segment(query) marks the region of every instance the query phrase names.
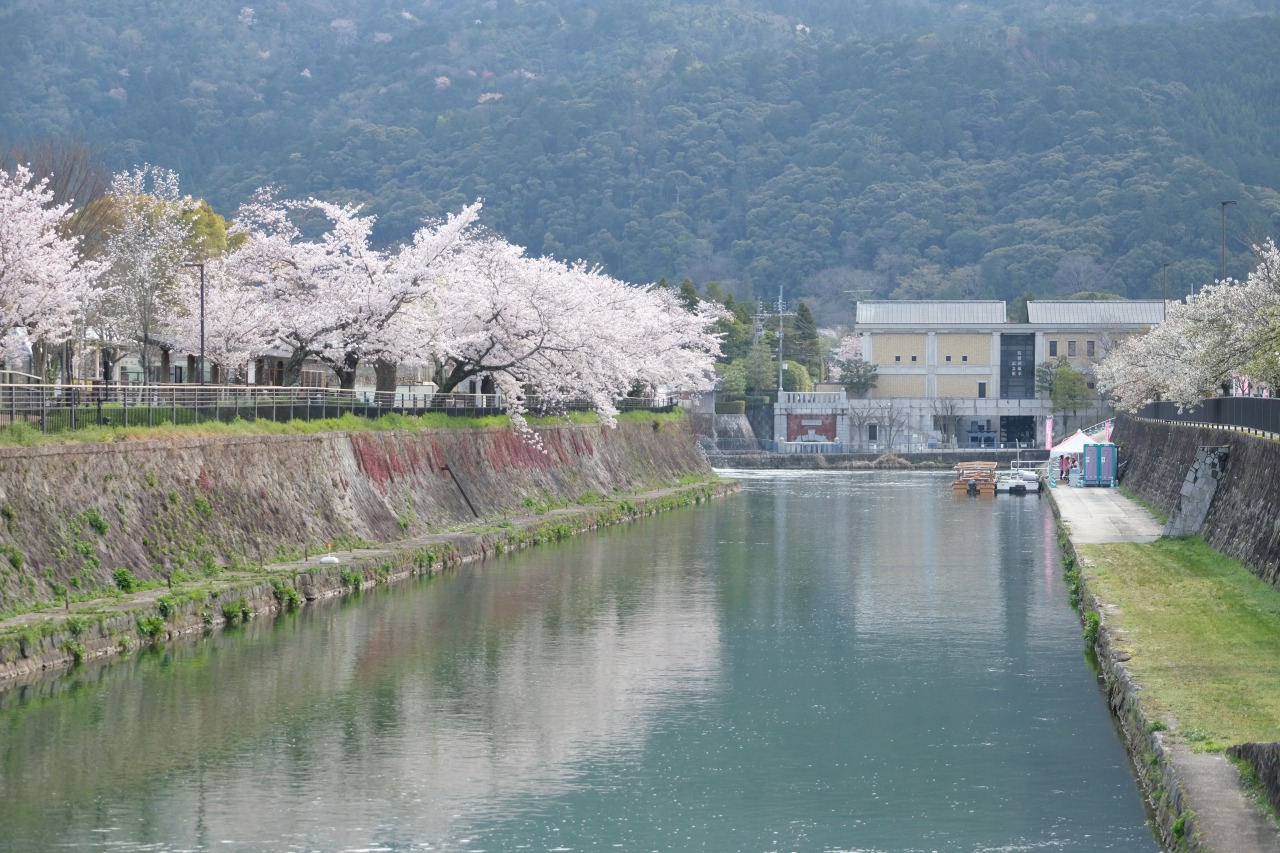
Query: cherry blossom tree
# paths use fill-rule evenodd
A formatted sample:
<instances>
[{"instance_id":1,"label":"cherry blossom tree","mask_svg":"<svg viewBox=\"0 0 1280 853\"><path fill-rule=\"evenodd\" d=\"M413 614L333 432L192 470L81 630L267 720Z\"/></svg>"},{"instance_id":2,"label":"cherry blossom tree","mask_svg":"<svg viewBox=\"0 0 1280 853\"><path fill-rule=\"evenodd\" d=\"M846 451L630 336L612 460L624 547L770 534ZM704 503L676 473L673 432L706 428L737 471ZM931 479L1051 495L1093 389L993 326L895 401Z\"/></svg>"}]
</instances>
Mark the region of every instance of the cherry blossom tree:
<instances>
[{"instance_id":1,"label":"cherry blossom tree","mask_svg":"<svg viewBox=\"0 0 1280 853\"><path fill-rule=\"evenodd\" d=\"M863 353L863 339L861 334L850 334L841 339L831 354L829 374L833 380L842 383L853 396L861 397L874 388L878 379L878 372L875 366L865 360Z\"/></svg>"},{"instance_id":2,"label":"cherry blossom tree","mask_svg":"<svg viewBox=\"0 0 1280 853\"><path fill-rule=\"evenodd\" d=\"M581 262L567 264L548 258L529 258L522 249L492 235L469 241L449 286L441 290L431 312L421 311L417 317L422 343L418 356L438 363L440 391L449 392L468 380L479 378L486 388L501 394L518 418L524 394L536 395L542 406L553 409L570 400L586 399L607 422L616 414L616 401L637 385L708 389L714 385L714 360L720 341L710 330L723 311L717 306L687 310L669 290L630 287Z\"/></svg>"},{"instance_id":3,"label":"cherry blossom tree","mask_svg":"<svg viewBox=\"0 0 1280 853\"><path fill-rule=\"evenodd\" d=\"M104 243L104 270L100 280L102 290L92 326L109 352L111 366L129 351L138 351L145 379L151 378L151 353L157 336L178 309L174 290L191 249L194 216L199 203L180 194L178 174L173 171L149 165L115 175L109 193L114 219Z\"/></svg>"},{"instance_id":4,"label":"cherry blossom tree","mask_svg":"<svg viewBox=\"0 0 1280 853\"><path fill-rule=\"evenodd\" d=\"M223 256L203 261L205 282L203 303L205 324L203 343L206 360L227 375L245 375L246 362L270 348L275 339L277 328L277 316L272 306L264 297L261 286L241 275L229 257ZM192 353L200 351L202 341L200 323L201 299L200 270L189 267L177 286L174 297L183 308L170 322L169 332L177 348Z\"/></svg>"},{"instance_id":5,"label":"cherry blossom tree","mask_svg":"<svg viewBox=\"0 0 1280 853\"><path fill-rule=\"evenodd\" d=\"M83 309L96 267L82 261L77 250L78 238L63 236L72 206L68 203L55 203L47 179L37 179L26 166L18 166L12 171L0 171L0 334L5 342L4 358L8 364L24 350L28 342L57 342L66 338Z\"/></svg>"},{"instance_id":6,"label":"cherry blossom tree","mask_svg":"<svg viewBox=\"0 0 1280 853\"><path fill-rule=\"evenodd\" d=\"M1280 377L1276 370L1280 348L1280 251L1272 240L1255 248L1260 262L1243 283L1229 279L1205 286L1199 294L1184 302L1168 303L1165 322L1143 335L1135 335L1118 342L1097 370L1099 387L1111 395L1117 407L1131 412L1157 399L1173 400L1181 407L1191 406L1237 376L1251 376L1274 389Z\"/></svg>"},{"instance_id":7,"label":"cherry blossom tree","mask_svg":"<svg viewBox=\"0 0 1280 853\"><path fill-rule=\"evenodd\" d=\"M412 243L394 254L372 249L369 237L375 218L359 215L358 208L309 199L302 201L280 200L271 189L264 189L236 215L236 225L247 237L244 246L231 257L240 277L261 283L262 293L277 317L276 344L290 353L286 362L284 385L297 384L305 360L315 358L334 369L343 388L352 388L360 360L372 358L394 361L407 350L398 316L410 303L430 298L446 278L447 263L464 241L479 213L478 203L440 224L420 229ZM309 239L301 225L323 222L320 236Z\"/></svg>"}]
</instances>

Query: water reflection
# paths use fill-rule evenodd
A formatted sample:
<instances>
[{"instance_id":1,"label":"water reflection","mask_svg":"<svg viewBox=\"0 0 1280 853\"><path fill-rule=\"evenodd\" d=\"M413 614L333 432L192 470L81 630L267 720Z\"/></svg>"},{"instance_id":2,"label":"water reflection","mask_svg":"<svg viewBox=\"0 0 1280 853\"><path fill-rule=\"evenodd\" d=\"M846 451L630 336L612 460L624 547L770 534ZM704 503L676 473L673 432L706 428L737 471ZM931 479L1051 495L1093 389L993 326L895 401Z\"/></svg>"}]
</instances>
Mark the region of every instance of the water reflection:
<instances>
[{"instance_id":1,"label":"water reflection","mask_svg":"<svg viewBox=\"0 0 1280 853\"><path fill-rule=\"evenodd\" d=\"M102 666L0 697L0 849L24 850L57 845L133 849L483 849L806 850L1155 849L1101 698L1079 659L1078 627L1065 601L1051 519L1037 498L956 502L942 479L911 474L823 474L748 473L742 496L461 571Z\"/></svg>"}]
</instances>

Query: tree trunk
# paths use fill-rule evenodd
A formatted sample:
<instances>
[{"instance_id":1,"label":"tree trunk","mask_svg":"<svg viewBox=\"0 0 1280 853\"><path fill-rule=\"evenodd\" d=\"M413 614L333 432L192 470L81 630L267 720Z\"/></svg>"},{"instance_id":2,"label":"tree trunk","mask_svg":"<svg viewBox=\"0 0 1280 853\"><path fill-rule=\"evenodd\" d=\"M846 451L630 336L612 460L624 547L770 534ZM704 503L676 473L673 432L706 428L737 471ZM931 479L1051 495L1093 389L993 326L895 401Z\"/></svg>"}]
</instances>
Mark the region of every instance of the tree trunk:
<instances>
[{"instance_id":1,"label":"tree trunk","mask_svg":"<svg viewBox=\"0 0 1280 853\"><path fill-rule=\"evenodd\" d=\"M333 365L333 369L339 379L339 387L343 390L354 390L359 360L358 355L349 352L344 354L342 361Z\"/></svg>"},{"instance_id":2,"label":"tree trunk","mask_svg":"<svg viewBox=\"0 0 1280 853\"><path fill-rule=\"evenodd\" d=\"M394 405L394 401L398 364L394 362L380 358L375 361L374 367L375 371L375 378L376 404L380 407L389 407Z\"/></svg>"},{"instance_id":3,"label":"tree trunk","mask_svg":"<svg viewBox=\"0 0 1280 853\"><path fill-rule=\"evenodd\" d=\"M296 348L290 354L288 359L285 363L282 376L280 380L283 387L292 387L300 385L302 368L306 358L307 352L304 348Z\"/></svg>"}]
</instances>

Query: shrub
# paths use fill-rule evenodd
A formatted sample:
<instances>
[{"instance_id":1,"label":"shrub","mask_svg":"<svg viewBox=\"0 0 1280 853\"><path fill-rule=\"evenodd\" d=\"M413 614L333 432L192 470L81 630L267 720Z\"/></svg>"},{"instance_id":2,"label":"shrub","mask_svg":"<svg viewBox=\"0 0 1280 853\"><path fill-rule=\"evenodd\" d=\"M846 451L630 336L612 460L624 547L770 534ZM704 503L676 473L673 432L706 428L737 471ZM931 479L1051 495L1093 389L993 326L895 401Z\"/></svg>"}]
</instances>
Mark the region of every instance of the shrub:
<instances>
[{"instance_id":1,"label":"shrub","mask_svg":"<svg viewBox=\"0 0 1280 853\"><path fill-rule=\"evenodd\" d=\"M2 554L7 558L14 570L21 569L25 561L25 555L21 550L14 546L6 544L0 544L0 554Z\"/></svg>"},{"instance_id":2,"label":"shrub","mask_svg":"<svg viewBox=\"0 0 1280 853\"><path fill-rule=\"evenodd\" d=\"M135 591L138 587L138 579L134 576L132 572L125 568L117 568L113 573L113 579L115 584L122 592L129 593Z\"/></svg>"},{"instance_id":3,"label":"shrub","mask_svg":"<svg viewBox=\"0 0 1280 853\"><path fill-rule=\"evenodd\" d=\"M292 611L298 608L301 603L301 598L296 588L288 585L277 579L272 581L273 592L282 610L287 611Z\"/></svg>"},{"instance_id":4,"label":"shrub","mask_svg":"<svg viewBox=\"0 0 1280 853\"><path fill-rule=\"evenodd\" d=\"M66 639L62 645L62 650L66 653L72 656L74 665L78 666L82 663L86 652L85 646L79 642L73 639Z\"/></svg>"},{"instance_id":5,"label":"shrub","mask_svg":"<svg viewBox=\"0 0 1280 853\"><path fill-rule=\"evenodd\" d=\"M105 535L108 530L108 525L106 521L96 508L91 508L81 514L81 518L99 535Z\"/></svg>"},{"instance_id":6,"label":"shrub","mask_svg":"<svg viewBox=\"0 0 1280 853\"><path fill-rule=\"evenodd\" d=\"M1084 621L1084 627L1082 635L1084 639L1089 646L1093 646L1096 642L1100 626L1100 615L1095 611L1090 611L1085 614Z\"/></svg>"},{"instance_id":7,"label":"shrub","mask_svg":"<svg viewBox=\"0 0 1280 853\"><path fill-rule=\"evenodd\" d=\"M165 630L165 621L163 617L159 615L150 615L152 616L140 617L136 620L140 632L154 643Z\"/></svg>"}]
</instances>

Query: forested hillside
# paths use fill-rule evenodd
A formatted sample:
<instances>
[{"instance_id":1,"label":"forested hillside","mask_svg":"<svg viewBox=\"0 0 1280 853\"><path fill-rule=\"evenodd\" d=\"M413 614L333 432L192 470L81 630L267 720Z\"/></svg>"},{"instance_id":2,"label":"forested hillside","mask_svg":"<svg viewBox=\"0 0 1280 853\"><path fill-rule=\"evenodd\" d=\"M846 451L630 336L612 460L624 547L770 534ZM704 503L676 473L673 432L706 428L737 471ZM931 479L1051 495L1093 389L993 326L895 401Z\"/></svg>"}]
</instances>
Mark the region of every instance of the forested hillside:
<instances>
[{"instance_id":1,"label":"forested hillside","mask_svg":"<svg viewBox=\"0 0 1280 853\"><path fill-rule=\"evenodd\" d=\"M1261 14L1270 2L940 3L923 0L765 0L689 4L647 0L414 0L296 0L252 5L236 2L16 0L0 10L0 143L75 137L101 149L111 170L150 162L179 170L185 187L228 215L258 186L277 183L288 195L361 202L379 217L379 240L403 241L422 221L484 198L484 223L535 253L594 260L623 280L720 280L741 299L777 292L812 296L828 322L846 319L849 290L879 297L1015 297L1105 290L1131 297L1181 294L1214 278L1220 269L1220 200L1238 200L1228 211L1228 273L1242 277L1250 265L1250 247L1280 226L1280 64L1273 61L1280 16Z\"/></svg>"}]
</instances>

